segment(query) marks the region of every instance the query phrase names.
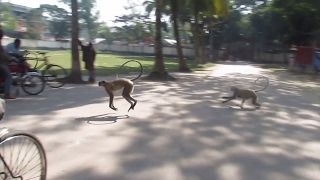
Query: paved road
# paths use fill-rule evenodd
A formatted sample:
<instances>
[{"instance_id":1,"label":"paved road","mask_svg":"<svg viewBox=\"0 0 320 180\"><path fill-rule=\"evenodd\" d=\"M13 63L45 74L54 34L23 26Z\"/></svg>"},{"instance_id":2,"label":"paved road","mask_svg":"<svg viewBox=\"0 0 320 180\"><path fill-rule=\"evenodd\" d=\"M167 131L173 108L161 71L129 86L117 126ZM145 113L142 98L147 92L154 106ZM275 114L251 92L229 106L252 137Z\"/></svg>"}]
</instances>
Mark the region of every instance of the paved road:
<instances>
[{"instance_id":1,"label":"paved road","mask_svg":"<svg viewBox=\"0 0 320 180\"><path fill-rule=\"evenodd\" d=\"M118 113L110 110L107 102L108 98L101 88L94 85L69 85L61 89L55 90L47 88L43 94L35 97L25 96L17 100L7 102L7 115L1 125L17 129L27 130L38 136L43 143L46 150L49 164L48 175L48 180L186 180L273 180L277 179L286 180L315 180L320 178L320 112L319 96L314 89L320 87L316 84L308 83L299 83L283 76L279 77L253 66L244 64L237 65L226 64L217 66L212 72L203 73L196 75L174 74L181 79L177 82L162 83L138 81L133 96L138 99L138 103L134 111L126 112L129 107L128 103L118 97L115 101L115 106L119 108ZM253 84L254 80L260 74L268 75L270 79L270 85L266 91L259 93L262 108L254 112L249 104L246 104L247 109L227 108L240 103L241 100L222 105L219 97L229 93L229 87L233 84L256 88ZM259 86L264 86L262 81Z\"/></svg>"}]
</instances>

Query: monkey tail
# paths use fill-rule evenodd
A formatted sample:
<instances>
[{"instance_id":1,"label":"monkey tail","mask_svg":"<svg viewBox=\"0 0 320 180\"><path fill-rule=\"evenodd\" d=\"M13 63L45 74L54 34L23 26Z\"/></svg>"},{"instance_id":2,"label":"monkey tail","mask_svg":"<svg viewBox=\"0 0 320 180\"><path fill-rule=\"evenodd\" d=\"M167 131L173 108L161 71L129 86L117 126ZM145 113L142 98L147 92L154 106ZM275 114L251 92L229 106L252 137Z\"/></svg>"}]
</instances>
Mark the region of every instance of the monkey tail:
<instances>
[{"instance_id":1,"label":"monkey tail","mask_svg":"<svg viewBox=\"0 0 320 180\"><path fill-rule=\"evenodd\" d=\"M258 78L255 80L255 84L259 79L265 78L263 79L266 79L267 82L265 87L259 90L255 90L255 92L259 92L264 90L268 87L269 83L269 81L267 77L266 76L262 76Z\"/></svg>"},{"instance_id":2,"label":"monkey tail","mask_svg":"<svg viewBox=\"0 0 320 180\"><path fill-rule=\"evenodd\" d=\"M133 81L134 81L140 78L143 72L143 67L141 63L137 60L130 60L126 62L121 66L120 66L117 72L117 80L118 78L120 69L126 64L130 62L137 62L140 66L140 74L135 78L130 80Z\"/></svg>"}]
</instances>

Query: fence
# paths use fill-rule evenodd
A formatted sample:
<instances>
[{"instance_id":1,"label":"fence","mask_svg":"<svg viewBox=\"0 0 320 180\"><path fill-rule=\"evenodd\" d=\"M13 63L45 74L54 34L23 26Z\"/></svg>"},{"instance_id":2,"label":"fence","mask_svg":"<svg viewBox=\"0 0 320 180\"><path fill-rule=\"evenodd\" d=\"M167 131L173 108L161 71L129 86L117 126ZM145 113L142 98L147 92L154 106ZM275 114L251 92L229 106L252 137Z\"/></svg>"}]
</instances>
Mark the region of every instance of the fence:
<instances>
[{"instance_id":1,"label":"fence","mask_svg":"<svg viewBox=\"0 0 320 180\"><path fill-rule=\"evenodd\" d=\"M154 55L154 47L144 46L119 45L96 44L94 46L96 50L103 51L109 51L123 53L127 53L141 55ZM36 48L59 49L71 49L71 43L69 42L48 41L38 40L22 39L22 46L24 47L33 48L38 49ZM287 58L285 53L272 54L266 53L259 53L259 57L255 56L255 59L262 63L271 61L277 63L282 63L286 62ZM163 47L163 55L171 57L177 57L176 47ZM184 56L190 58L194 58L194 49L189 49L183 48L183 52ZM10 38L5 38L1 41L4 46L14 41L14 39ZM219 59L223 56L224 50L219 50L217 54Z\"/></svg>"}]
</instances>

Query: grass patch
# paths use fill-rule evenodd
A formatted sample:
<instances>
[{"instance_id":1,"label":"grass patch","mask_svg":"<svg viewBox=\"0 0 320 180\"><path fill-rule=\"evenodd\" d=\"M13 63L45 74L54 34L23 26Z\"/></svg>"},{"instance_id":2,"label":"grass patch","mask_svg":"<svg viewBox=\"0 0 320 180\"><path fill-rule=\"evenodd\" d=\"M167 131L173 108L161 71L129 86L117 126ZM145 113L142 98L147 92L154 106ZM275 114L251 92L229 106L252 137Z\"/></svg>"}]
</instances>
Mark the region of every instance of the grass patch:
<instances>
[{"instance_id":1,"label":"grass patch","mask_svg":"<svg viewBox=\"0 0 320 180\"><path fill-rule=\"evenodd\" d=\"M127 55L105 54L100 54L98 53L96 57L95 63L96 73L97 76L103 76L114 75L122 64L129 60L136 60L140 61L143 66L145 72L151 72L154 64L154 56L135 56ZM71 69L71 50L59 51L46 51L50 53L48 53L50 63L59 65L65 68L69 73ZM178 59L174 58L164 58L165 65L168 70L172 72L178 70ZM122 69L120 73L125 74L132 72L137 72L140 70L138 64L134 62L130 62L125 65ZM187 60L187 63L190 68L197 71L205 70L206 68L214 66L214 64L210 63L203 65L197 65L194 60ZM88 75L87 71L84 68L84 63L81 59L82 75ZM36 63L36 61L32 60L27 60L33 67ZM38 66L43 63L44 62L38 62ZM82 54L80 51L80 59L82 58ZM35 57L31 55L27 57Z\"/></svg>"}]
</instances>

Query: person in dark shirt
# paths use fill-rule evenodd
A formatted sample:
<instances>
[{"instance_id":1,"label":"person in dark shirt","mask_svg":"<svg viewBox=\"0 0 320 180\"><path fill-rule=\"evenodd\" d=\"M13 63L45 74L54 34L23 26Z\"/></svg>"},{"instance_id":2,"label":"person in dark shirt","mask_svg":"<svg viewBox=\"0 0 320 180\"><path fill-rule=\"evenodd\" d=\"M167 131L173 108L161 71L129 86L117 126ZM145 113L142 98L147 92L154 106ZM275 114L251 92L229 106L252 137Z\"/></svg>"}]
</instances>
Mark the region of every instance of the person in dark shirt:
<instances>
[{"instance_id":1,"label":"person in dark shirt","mask_svg":"<svg viewBox=\"0 0 320 180\"><path fill-rule=\"evenodd\" d=\"M85 63L85 69L88 70L89 74L89 82L94 83L95 81L95 71L94 64L96 53L91 42L87 45L89 46L84 46L80 40L79 41L79 45L81 46L82 52L82 58Z\"/></svg>"},{"instance_id":2,"label":"person in dark shirt","mask_svg":"<svg viewBox=\"0 0 320 180\"><path fill-rule=\"evenodd\" d=\"M11 73L8 67L8 62L9 64L12 58L4 51L4 50L2 46L3 31L0 28L0 70L5 77L4 88L4 98L7 99L14 99L16 98L12 95L10 93L11 86L13 81Z\"/></svg>"}]
</instances>

